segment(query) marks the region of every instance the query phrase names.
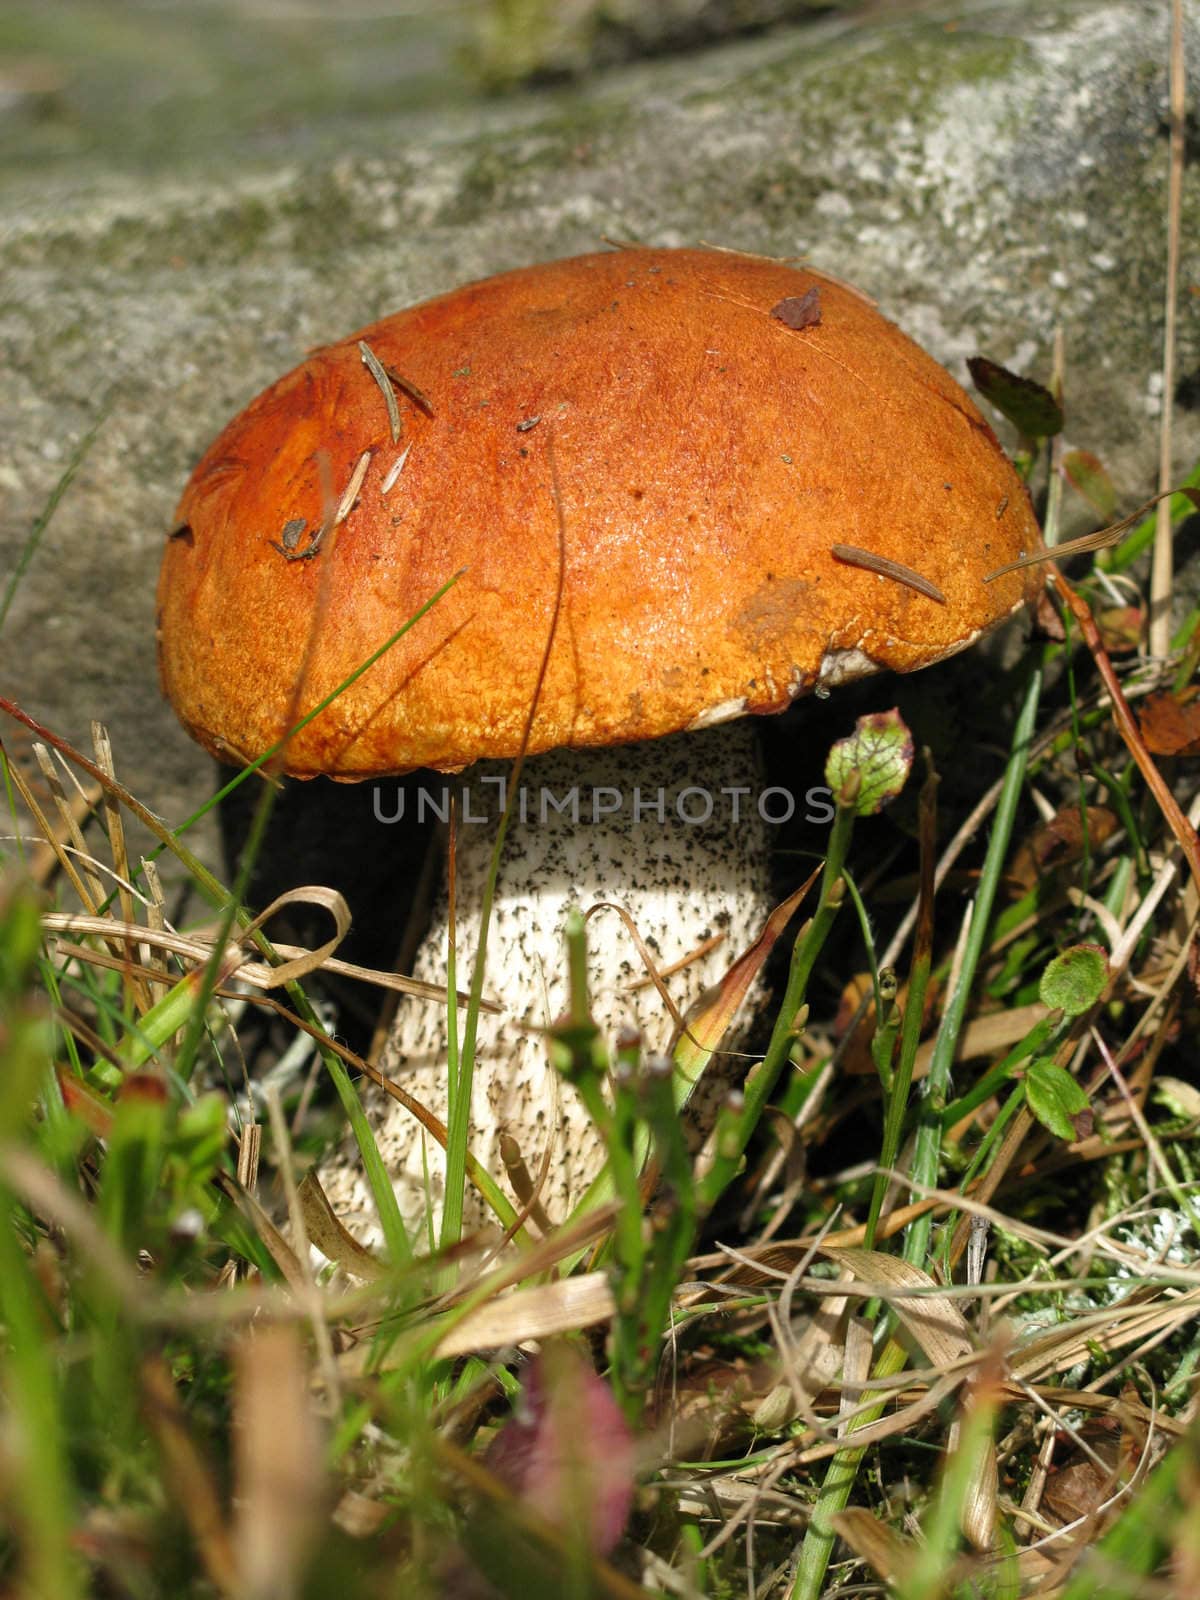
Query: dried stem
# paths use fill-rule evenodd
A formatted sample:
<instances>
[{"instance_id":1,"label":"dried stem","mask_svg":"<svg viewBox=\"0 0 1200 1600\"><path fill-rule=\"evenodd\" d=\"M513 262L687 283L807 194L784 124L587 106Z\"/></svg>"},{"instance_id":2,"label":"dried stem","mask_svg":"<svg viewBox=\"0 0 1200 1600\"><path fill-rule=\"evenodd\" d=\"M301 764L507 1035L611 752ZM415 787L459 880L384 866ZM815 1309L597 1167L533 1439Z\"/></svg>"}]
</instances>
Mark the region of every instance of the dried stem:
<instances>
[{"instance_id":1,"label":"dried stem","mask_svg":"<svg viewBox=\"0 0 1200 1600\"><path fill-rule=\"evenodd\" d=\"M1185 78L1182 0L1173 0L1169 80L1169 121L1170 131L1167 218L1167 249L1162 376L1163 385L1160 439L1159 491L1170 487L1172 464L1172 423L1176 354L1176 314L1180 249L1182 180L1185 148ZM1169 501L1161 500L1158 505L1151 583L1149 642L1151 653L1161 658L1170 654L1173 577L1173 544Z\"/></svg>"}]
</instances>

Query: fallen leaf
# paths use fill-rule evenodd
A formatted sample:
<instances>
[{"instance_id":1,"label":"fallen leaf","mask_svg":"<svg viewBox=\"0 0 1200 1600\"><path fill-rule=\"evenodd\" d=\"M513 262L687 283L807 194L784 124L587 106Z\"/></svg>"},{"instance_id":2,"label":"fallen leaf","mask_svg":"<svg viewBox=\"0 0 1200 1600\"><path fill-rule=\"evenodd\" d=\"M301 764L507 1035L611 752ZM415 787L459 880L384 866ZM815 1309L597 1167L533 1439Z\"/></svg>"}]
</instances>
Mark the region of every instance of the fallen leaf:
<instances>
[{"instance_id":1,"label":"fallen leaf","mask_svg":"<svg viewBox=\"0 0 1200 1600\"><path fill-rule=\"evenodd\" d=\"M855 1280L871 1285L870 1293L879 1295L894 1311L905 1332L920 1348L930 1366L943 1371L970 1354L973 1348L970 1328L957 1301L938 1291L939 1286L927 1272L894 1256L858 1249L845 1249L821 1245L820 1253L854 1274Z\"/></svg>"},{"instance_id":2,"label":"fallen leaf","mask_svg":"<svg viewBox=\"0 0 1200 1600\"><path fill-rule=\"evenodd\" d=\"M1147 748L1152 754L1171 756L1200 754L1200 699L1181 703L1172 693L1164 691L1147 697L1141 704L1138 713L1139 726Z\"/></svg>"},{"instance_id":3,"label":"fallen leaf","mask_svg":"<svg viewBox=\"0 0 1200 1600\"><path fill-rule=\"evenodd\" d=\"M299 1186L298 1194L309 1242L329 1260L357 1278L371 1280L386 1274L387 1267L356 1240L336 1215L314 1171L310 1171Z\"/></svg>"},{"instance_id":4,"label":"fallen leaf","mask_svg":"<svg viewBox=\"0 0 1200 1600\"><path fill-rule=\"evenodd\" d=\"M485 1454L485 1465L529 1508L566 1533L584 1526L592 1549L606 1555L621 1538L632 1506L635 1480L635 1441L609 1387L569 1345L557 1344L546 1347L530 1363L514 1415L495 1437Z\"/></svg>"},{"instance_id":5,"label":"fallen leaf","mask_svg":"<svg viewBox=\"0 0 1200 1600\"><path fill-rule=\"evenodd\" d=\"M1079 859L1083 854L1085 838L1089 849L1094 851L1118 830L1119 820L1114 812L1105 807L1088 806L1084 814L1077 805L1061 808L1054 817L1034 830L1017 851L1008 874L1026 891L1032 890L1047 872Z\"/></svg>"},{"instance_id":6,"label":"fallen leaf","mask_svg":"<svg viewBox=\"0 0 1200 1600\"><path fill-rule=\"evenodd\" d=\"M869 1564L879 1578L889 1583L900 1583L916 1562L917 1550L914 1543L896 1532L863 1507L850 1507L829 1516L829 1524L858 1557Z\"/></svg>"},{"instance_id":7,"label":"fallen leaf","mask_svg":"<svg viewBox=\"0 0 1200 1600\"><path fill-rule=\"evenodd\" d=\"M771 315L791 329L798 330L819 325L821 321L821 312L818 286L814 286L800 296L787 297L776 304L772 309Z\"/></svg>"},{"instance_id":8,"label":"fallen leaf","mask_svg":"<svg viewBox=\"0 0 1200 1600\"><path fill-rule=\"evenodd\" d=\"M1096 613L1095 618L1102 642L1109 654L1127 654L1137 649L1145 626L1145 610L1138 605L1105 607Z\"/></svg>"},{"instance_id":9,"label":"fallen leaf","mask_svg":"<svg viewBox=\"0 0 1200 1600\"><path fill-rule=\"evenodd\" d=\"M1115 1489L1129 1474L1138 1459L1116 1417L1090 1420L1082 1426L1080 1437L1093 1454L1074 1441L1051 1469L1042 1496L1042 1507L1063 1525L1084 1517L1093 1523L1100 1514L1103 1503L1111 1497ZM1111 1521L1116 1509L1109 1507L1104 1521Z\"/></svg>"}]
</instances>

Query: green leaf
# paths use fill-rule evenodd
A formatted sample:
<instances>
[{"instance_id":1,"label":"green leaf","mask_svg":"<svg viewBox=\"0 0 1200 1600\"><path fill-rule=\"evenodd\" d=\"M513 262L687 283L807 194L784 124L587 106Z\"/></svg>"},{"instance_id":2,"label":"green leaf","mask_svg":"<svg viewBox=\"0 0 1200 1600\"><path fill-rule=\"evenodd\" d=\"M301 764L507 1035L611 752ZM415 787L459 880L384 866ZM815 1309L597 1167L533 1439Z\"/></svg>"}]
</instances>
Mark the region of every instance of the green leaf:
<instances>
[{"instance_id":1,"label":"green leaf","mask_svg":"<svg viewBox=\"0 0 1200 1600\"><path fill-rule=\"evenodd\" d=\"M1092 507L1105 522L1111 521L1115 513L1117 496L1113 483L1103 463L1093 453L1083 450L1073 450L1063 455L1062 470L1067 480Z\"/></svg>"},{"instance_id":2,"label":"green leaf","mask_svg":"<svg viewBox=\"0 0 1200 1600\"><path fill-rule=\"evenodd\" d=\"M165 1086L156 1078L145 1074L131 1076L115 1106L97 1198L99 1214L110 1237L131 1253L145 1243L143 1234L149 1219L157 1215L154 1197L158 1188L170 1118Z\"/></svg>"},{"instance_id":3,"label":"green leaf","mask_svg":"<svg viewBox=\"0 0 1200 1600\"><path fill-rule=\"evenodd\" d=\"M1049 390L1034 381L1021 376L983 357L973 357L968 362L968 367L978 391L1027 438L1051 437L1062 431L1064 420L1062 408Z\"/></svg>"},{"instance_id":4,"label":"green leaf","mask_svg":"<svg viewBox=\"0 0 1200 1600\"><path fill-rule=\"evenodd\" d=\"M1080 944L1063 951L1046 966L1039 985L1039 999L1049 1008L1059 1010L1069 1017L1079 1016L1091 1009L1101 997L1109 981L1108 963L1103 948L1095 944Z\"/></svg>"},{"instance_id":5,"label":"green leaf","mask_svg":"<svg viewBox=\"0 0 1200 1600\"><path fill-rule=\"evenodd\" d=\"M1067 1071L1048 1058L1040 1058L1030 1064L1025 1077L1026 1098L1030 1109L1055 1136L1069 1143L1081 1135L1074 1119L1090 1109L1086 1093Z\"/></svg>"},{"instance_id":6,"label":"green leaf","mask_svg":"<svg viewBox=\"0 0 1200 1600\"><path fill-rule=\"evenodd\" d=\"M1175 1077L1155 1074L1153 1088L1155 1099L1166 1106L1175 1115L1193 1120L1200 1119L1200 1090L1194 1085Z\"/></svg>"},{"instance_id":7,"label":"green leaf","mask_svg":"<svg viewBox=\"0 0 1200 1600\"><path fill-rule=\"evenodd\" d=\"M912 737L897 708L889 711L867 715L857 720L854 734L832 746L825 768L826 780L838 804L853 809L858 816L874 815L901 792L911 769L914 752Z\"/></svg>"},{"instance_id":8,"label":"green leaf","mask_svg":"<svg viewBox=\"0 0 1200 1600\"><path fill-rule=\"evenodd\" d=\"M228 1138L225 1103L218 1093L207 1093L181 1111L172 1133L168 1159L171 1182L177 1204L181 1205L194 1199L194 1191L208 1182L220 1160Z\"/></svg>"}]
</instances>

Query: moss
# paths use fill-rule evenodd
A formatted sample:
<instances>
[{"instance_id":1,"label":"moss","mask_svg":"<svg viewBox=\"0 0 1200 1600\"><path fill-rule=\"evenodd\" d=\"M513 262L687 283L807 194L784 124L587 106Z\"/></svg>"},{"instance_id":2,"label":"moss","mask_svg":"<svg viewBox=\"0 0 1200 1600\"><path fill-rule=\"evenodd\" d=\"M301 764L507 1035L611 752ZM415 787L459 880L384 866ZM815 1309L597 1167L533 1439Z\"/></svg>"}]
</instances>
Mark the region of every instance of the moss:
<instances>
[{"instance_id":1,"label":"moss","mask_svg":"<svg viewBox=\"0 0 1200 1600\"><path fill-rule=\"evenodd\" d=\"M739 35L759 33L776 26L851 8L857 0L707 0L702 4L682 0L489 0L478 20L473 40L464 55L472 74L488 92L505 92L529 85L581 79L591 72L636 60L699 49Z\"/></svg>"},{"instance_id":2,"label":"moss","mask_svg":"<svg viewBox=\"0 0 1200 1600\"><path fill-rule=\"evenodd\" d=\"M454 195L439 215L439 222L458 226L532 201L547 187L548 181L562 182L564 175L581 174L602 165L609 155L615 137L628 125L628 110L623 106L592 102L570 95L556 98L554 112L515 139L499 143L489 139L472 150L457 177Z\"/></svg>"},{"instance_id":3,"label":"moss","mask_svg":"<svg viewBox=\"0 0 1200 1600\"><path fill-rule=\"evenodd\" d=\"M897 23L861 33L849 44L840 38L817 50L802 48L743 79L739 92L752 104L768 104L803 115L807 144L811 147L810 132L825 129L832 137L851 119L883 129L905 117L922 128L942 117L947 89L981 88L990 83L1013 83L1032 54L1030 45L1021 39L959 30L952 31L917 20L902 28Z\"/></svg>"}]
</instances>

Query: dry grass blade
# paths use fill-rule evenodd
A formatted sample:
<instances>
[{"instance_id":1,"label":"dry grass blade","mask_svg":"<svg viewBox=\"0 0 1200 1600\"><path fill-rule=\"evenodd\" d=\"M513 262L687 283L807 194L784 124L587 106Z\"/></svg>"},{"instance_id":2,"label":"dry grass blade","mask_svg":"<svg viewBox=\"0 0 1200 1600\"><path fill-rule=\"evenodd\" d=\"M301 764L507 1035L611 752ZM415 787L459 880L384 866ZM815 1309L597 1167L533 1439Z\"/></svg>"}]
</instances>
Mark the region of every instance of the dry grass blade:
<instances>
[{"instance_id":1,"label":"dry grass blade","mask_svg":"<svg viewBox=\"0 0 1200 1600\"><path fill-rule=\"evenodd\" d=\"M439 1357L453 1357L581 1330L610 1319L616 1308L607 1275L594 1271L546 1284L532 1284L497 1298L467 1313L438 1341L436 1352Z\"/></svg>"},{"instance_id":2,"label":"dry grass blade","mask_svg":"<svg viewBox=\"0 0 1200 1600\"><path fill-rule=\"evenodd\" d=\"M70 855L66 843L50 822L22 771L20 764L13 760L4 743L0 740L0 755L3 759L4 769L50 850L58 866L70 882L81 904L94 911L95 905L89 890Z\"/></svg>"},{"instance_id":3,"label":"dry grass blade","mask_svg":"<svg viewBox=\"0 0 1200 1600\"><path fill-rule=\"evenodd\" d=\"M165 901L162 885L156 862L143 856L140 861L143 880L146 884L147 906L147 927L155 933L162 934L167 928ZM147 945L146 961L153 971L166 975L166 960Z\"/></svg>"},{"instance_id":4,"label":"dry grass blade","mask_svg":"<svg viewBox=\"0 0 1200 1600\"><path fill-rule=\"evenodd\" d=\"M351 923L349 907L340 892L320 885L310 885L280 894L237 935L239 945L249 939L282 909L292 904L317 905L329 912L335 924L335 935L315 950L270 969L270 978L265 986L269 988L284 986L293 981L299 981L324 964L348 933Z\"/></svg>"},{"instance_id":5,"label":"dry grass blade","mask_svg":"<svg viewBox=\"0 0 1200 1600\"><path fill-rule=\"evenodd\" d=\"M106 789L103 798L103 811L118 888L118 897L124 922L128 925L135 922L133 896L128 887L130 872L121 807L111 789ZM95 720L92 724L93 746L98 766L111 779L115 779L115 768L111 743L107 730L102 723ZM130 972L125 975L126 991L131 1002L141 1015L149 1010L154 1001L147 987ZM133 960L133 945L125 944L123 952L131 964Z\"/></svg>"},{"instance_id":6,"label":"dry grass blade","mask_svg":"<svg viewBox=\"0 0 1200 1600\"><path fill-rule=\"evenodd\" d=\"M296 1254L300 1277L299 1291L310 1318L315 1346L326 1386L328 1401L335 1410L340 1408L341 1393L339 1373L334 1358L332 1337L326 1318L326 1307L313 1276L310 1245L295 1177L292 1152L278 1086L272 1083L267 1086L266 1101L275 1150L277 1167L285 1195L289 1221L296 1244Z\"/></svg>"},{"instance_id":7,"label":"dry grass blade","mask_svg":"<svg viewBox=\"0 0 1200 1600\"><path fill-rule=\"evenodd\" d=\"M632 915L627 908L616 902L598 901L587 908L584 921L590 922L599 912L612 911L620 918L633 941L645 970L644 982L652 984L677 1029L683 1031L686 1022L668 990L650 949L643 938Z\"/></svg>"},{"instance_id":8,"label":"dry grass blade","mask_svg":"<svg viewBox=\"0 0 1200 1600\"><path fill-rule=\"evenodd\" d=\"M1114 546L1156 506L1162 507L1174 494L1181 494L1200 506L1200 492L1185 486L1177 488L1167 488L1142 503L1133 513L1104 528L1055 545L1050 548L1032 553L986 574L984 581L990 583L1012 572L1048 562L1056 562L1078 554L1097 551Z\"/></svg>"},{"instance_id":9,"label":"dry grass blade","mask_svg":"<svg viewBox=\"0 0 1200 1600\"><path fill-rule=\"evenodd\" d=\"M929 1274L900 1258L873 1251L840 1249L825 1243L820 1252L853 1273L860 1283L870 1284L871 1292L885 1298L933 1368L944 1371L973 1353L974 1345L967 1321L956 1303L940 1291L940 1287Z\"/></svg>"},{"instance_id":10,"label":"dry grass blade","mask_svg":"<svg viewBox=\"0 0 1200 1600\"><path fill-rule=\"evenodd\" d=\"M913 1551L909 1542L864 1508L851 1507L830 1516L830 1524L856 1555L866 1562L877 1575L887 1583L894 1584L902 1581L912 1562Z\"/></svg>"},{"instance_id":11,"label":"dry grass blade","mask_svg":"<svg viewBox=\"0 0 1200 1600\"><path fill-rule=\"evenodd\" d=\"M396 992L445 1004L449 995L443 987L382 970L357 966L324 953L340 944L343 933L315 952L285 942L272 946L279 954L294 958L286 968L248 959L238 940L227 945L222 970L222 981L238 980L264 990L282 986L281 973L307 976L318 969L365 982ZM41 921L47 932L57 934L135 935L149 948L172 953L203 967L212 958L212 940L196 935L186 936L151 925L145 929L114 918L63 913L46 913ZM71 955L92 960L99 965L110 965L85 947L69 946ZM273 907L256 921L261 922L285 900L308 897L310 890L297 890L275 902ZM484 1001L480 1005L488 1014L498 1014L502 1009L493 1001ZM145 977L154 977L153 969L134 967ZM160 972L161 981L177 981Z\"/></svg>"},{"instance_id":12,"label":"dry grass blade","mask_svg":"<svg viewBox=\"0 0 1200 1600\"><path fill-rule=\"evenodd\" d=\"M240 1600L290 1600L299 1595L308 1552L321 1525L325 1480L324 1454L318 1424L312 1408L310 1375L299 1331L293 1324L263 1324L240 1335L234 1351L234 1547L236 1551Z\"/></svg>"},{"instance_id":13,"label":"dry grass blade","mask_svg":"<svg viewBox=\"0 0 1200 1600\"><path fill-rule=\"evenodd\" d=\"M261 1155L262 1125L255 1121L250 1121L243 1124L239 1143L236 1174L238 1182L249 1192L253 1193L257 1183Z\"/></svg>"},{"instance_id":14,"label":"dry grass blade","mask_svg":"<svg viewBox=\"0 0 1200 1600\"><path fill-rule=\"evenodd\" d=\"M1185 64L1183 34L1183 0L1172 0L1169 78L1169 136L1166 269L1164 292L1164 323L1162 369L1163 386L1160 431L1159 494L1167 490L1172 472L1172 427L1176 372L1177 312L1181 232L1182 183L1186 149ZM1152 563L1149 641L1152 654L1166 658L1171 647L1171 604L1173 592L1173 539L1168 503L1160 497Z\"/></svg>"},{"instance_id":15,"label":"dry grass blade","mask_svg":"<svg viewBox=\"0 0 1200 1600\"><path fill-rule=\"evenodd\" d=\"M303 1268L295 1253L255 1197L238 1181L219 1169L213 1176L213 1184L243 1215L256 1231L288 1285L299 1296L303 1296L307 1281Z\"/></svg>"},{"instance_id":16,"label":"dry grass blade","mask_svg":"<svg viewBox=\"0 0 1200 1600\"><path fill-rule=\"evenodd\" d=\"M352 1236L335 1214L315 1172L309 1171L298 1187L298 1197L309 1242L329 1260L351 1275L361 1279L374 1280L387 1273L386 1267Z\"/></svg>"},{"instance_id":17,"label":"dry grass blade","mask_svg":"<svg viewBox=\"0 0 1200 1600\"><path fill-rule=\"evenodd\" d=\"M385 402L393 445L399 442L402 429L402 422L394 389L382 364L366 342L360 339L358 346L363 363L376 381Z\"/></svg>"},{"instance_id":18,"label":"dry grass blade","mask_svg":"<svg viewBox=\"0 0 1200 1600\"><path fill-rule=\"evenodd\" d=\"M33 743L34 754L41 772L54 800L60 819L60 828L57 832L58 839L63 842L69 841L80 857L86 857L87 853L81 826L101 798L101 791L94 784L85 792L78 788L73 801L68 801L58 770L47 747L39 741ZM103 885L98 873L90 872L86 875L93 897L87 908L93 911L105 897ZM34 871L35 881L43 881Z\"/></svg>"},{"instance_id":19,"label":"dry grass blade","mask_svg":"<svg viewBox=\"0 0 1200 1600\"><path fill-rule=\"evenodd\" d=\"M1141 731L1125 697L1090 610L1084 601L1055 567L1050 576L1079 626L1111 698L1114 716L1119 732L1184 853L1194 880L1200 888L1200 838L1184 814L1146 747Z\"/></svg>"},{"instance_id":20,"label":"dry grass blade","mask_svg":"<svg viewBox=\"0 0 1200 1600\"><path fill-rule=\"evenodd\" d=\"M1200 1313L1200 1288L1169 1298L1158 1298L1148 1303L1138 1300L1138 1291L1133 1291L1125 1301L1095 1312L1082 1314L1063 1326L1037 1336L1014 1350L1010 1359L1010 1371L1018 1379L1031 1380L1053 1373L1067 1371L1079 1361L1089 1358L1096 1351L1112 1353L1166 1327L1181 1328Z\"/></svg>"}]
</instances>

